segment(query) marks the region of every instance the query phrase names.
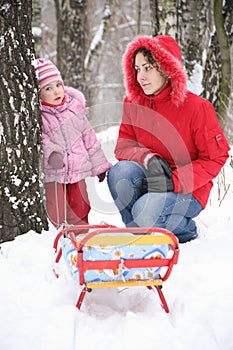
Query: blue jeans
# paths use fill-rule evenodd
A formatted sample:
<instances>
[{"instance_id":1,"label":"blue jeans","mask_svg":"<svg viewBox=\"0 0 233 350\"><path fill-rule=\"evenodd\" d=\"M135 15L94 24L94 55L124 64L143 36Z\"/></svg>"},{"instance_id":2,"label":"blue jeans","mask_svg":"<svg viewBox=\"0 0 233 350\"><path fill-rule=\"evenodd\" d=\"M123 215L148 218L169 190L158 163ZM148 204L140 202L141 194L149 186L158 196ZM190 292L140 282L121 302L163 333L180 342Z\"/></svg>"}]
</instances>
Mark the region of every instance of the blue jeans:
<instances>
[{"instance_id":1,"label":"blue jeans","mask_svg":"<svg viewBox=\"0 0 233 350\"><path fill-rule=\"evenodd\" d=\"M195 221L193 220L203 209L200 203L190 194L183 195L179 193L170 192L162 193L158 193L152 192L148 193L142 190L142 184L145 177L144 168L135 162L123 160L117 163L109 171L107 180L110 191L116 206L120 212L124 224L128 227L138 226L139 227L155 227L166 228L175 234L178 238L180 243L184 243L197 237L197 233Z\"/></svg>"}]
</instances>

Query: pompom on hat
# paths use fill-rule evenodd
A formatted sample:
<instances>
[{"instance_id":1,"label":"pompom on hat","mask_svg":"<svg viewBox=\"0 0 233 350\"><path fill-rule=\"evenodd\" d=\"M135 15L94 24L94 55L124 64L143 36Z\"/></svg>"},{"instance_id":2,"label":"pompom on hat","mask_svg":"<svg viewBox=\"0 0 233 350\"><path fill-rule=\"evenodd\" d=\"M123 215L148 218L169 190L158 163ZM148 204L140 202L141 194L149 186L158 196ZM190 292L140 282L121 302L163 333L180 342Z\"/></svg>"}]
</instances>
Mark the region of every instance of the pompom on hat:
<instances>
[{"instance_id":1,"label":"pompom on hat","mask_svg":"<svg viewBox=\"0 0 233 350\"><path fill-rule=\"evenodd\" d=\"M37 59L36 60L36 72L40 88L41 89L50 84L59 81L64 85L61 75L59 71L55 65L48 59L44 58L39 58Z\"/></svg>"}]
</instances>

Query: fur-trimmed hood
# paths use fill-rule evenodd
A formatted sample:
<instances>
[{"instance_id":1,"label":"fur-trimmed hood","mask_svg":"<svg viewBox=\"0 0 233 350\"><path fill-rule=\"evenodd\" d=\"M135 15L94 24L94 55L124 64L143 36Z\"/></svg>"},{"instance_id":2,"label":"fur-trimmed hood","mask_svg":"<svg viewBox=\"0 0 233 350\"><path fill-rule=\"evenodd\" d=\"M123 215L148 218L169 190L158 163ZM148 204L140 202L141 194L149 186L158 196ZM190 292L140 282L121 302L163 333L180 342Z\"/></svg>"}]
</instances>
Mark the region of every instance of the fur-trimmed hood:
<instances>
[{"instance_id":1,"label":"fur-trimmed hood","mask_svg":"<svg viewBox=\"0 0 233 350\"><path fill-rule=\"evenodd\" d=\"M180 49L175 39L169 36L162 35L157 37L142 36L138 37L129 44L123 58L123 63L125 75L127 94L130 99L135 102L140 102L141 98L146 96L137 81L135 68L134 67L134 54L137 49L144 48L152 52L162 69L170 79L172 88L171 97L171 101L177 106L181 105L184 101L187 93L186 83L187 79L183 67Z\"/></svg>"}]
</instances>

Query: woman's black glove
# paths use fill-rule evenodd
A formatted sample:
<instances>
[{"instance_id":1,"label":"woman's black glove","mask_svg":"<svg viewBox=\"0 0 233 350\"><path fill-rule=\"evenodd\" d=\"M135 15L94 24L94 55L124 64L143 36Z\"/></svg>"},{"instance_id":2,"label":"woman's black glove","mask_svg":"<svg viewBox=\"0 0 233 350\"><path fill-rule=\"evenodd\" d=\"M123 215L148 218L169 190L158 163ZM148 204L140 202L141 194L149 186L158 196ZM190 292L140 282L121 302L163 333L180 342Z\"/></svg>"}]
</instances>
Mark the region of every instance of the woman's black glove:
<instances>
[{"instance_id":1,"label":"woman's black glove","mask_svg":"<svg viewBox=\"0 0 233 350\"><path fill-rule=\"evenodd\" d=\"M171 192L174 190L174 186L173 181L171 177L170 178L165 174L157 175L150 177L145 178L143 181L143 190L147 192Z\"/></svg>"},{"instance_id":2,"label":"woman's black glove","mask_svg":"<svg viewBox=\"0 0 233 350\"><path fill-rule=\"evenodd\" d=\"M150 160L148 164L148 170L147 172L149 176L157 175L161 175L165 174L169 177L171 176L172 172L172 171L167 161L164 159L157 156L153 156Z\"/></svg>"},{"instance_id":3,"label":"woman's black glove","mask_svg":"<svg viewBox=\"0 0 233 350\"><path fill-rule=\"evenodd\" d=\"M172 171L168 163L165 159L160 158L156 156L153 156L149 162L148 167L148 171L146 171L146 173L147 177L143 180L143 189L148 192L171 192L174 190L174 186L172 178Z\"/></svg>"}]
</instances>

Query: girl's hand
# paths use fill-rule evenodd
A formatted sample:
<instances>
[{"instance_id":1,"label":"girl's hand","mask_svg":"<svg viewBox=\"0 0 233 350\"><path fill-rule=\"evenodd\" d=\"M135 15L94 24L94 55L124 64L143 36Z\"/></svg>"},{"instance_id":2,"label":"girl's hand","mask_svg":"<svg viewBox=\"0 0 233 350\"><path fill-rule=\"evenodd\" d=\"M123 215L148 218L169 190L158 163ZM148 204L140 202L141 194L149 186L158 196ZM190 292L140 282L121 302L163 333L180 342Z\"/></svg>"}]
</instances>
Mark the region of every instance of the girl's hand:
<instances>
[{"instance_id":1,"label":"girl's hand","mask_svg":"<svg viewBox=\"0 0 233 350\"><path fill-rule=\"evenodd\" d=\"M55 169L59 169L63 168L64 163L63 160L63 155L61 153L57 152L52 152L48 160L49 165L50 165Z\"/></svg>"}]
</instances>

